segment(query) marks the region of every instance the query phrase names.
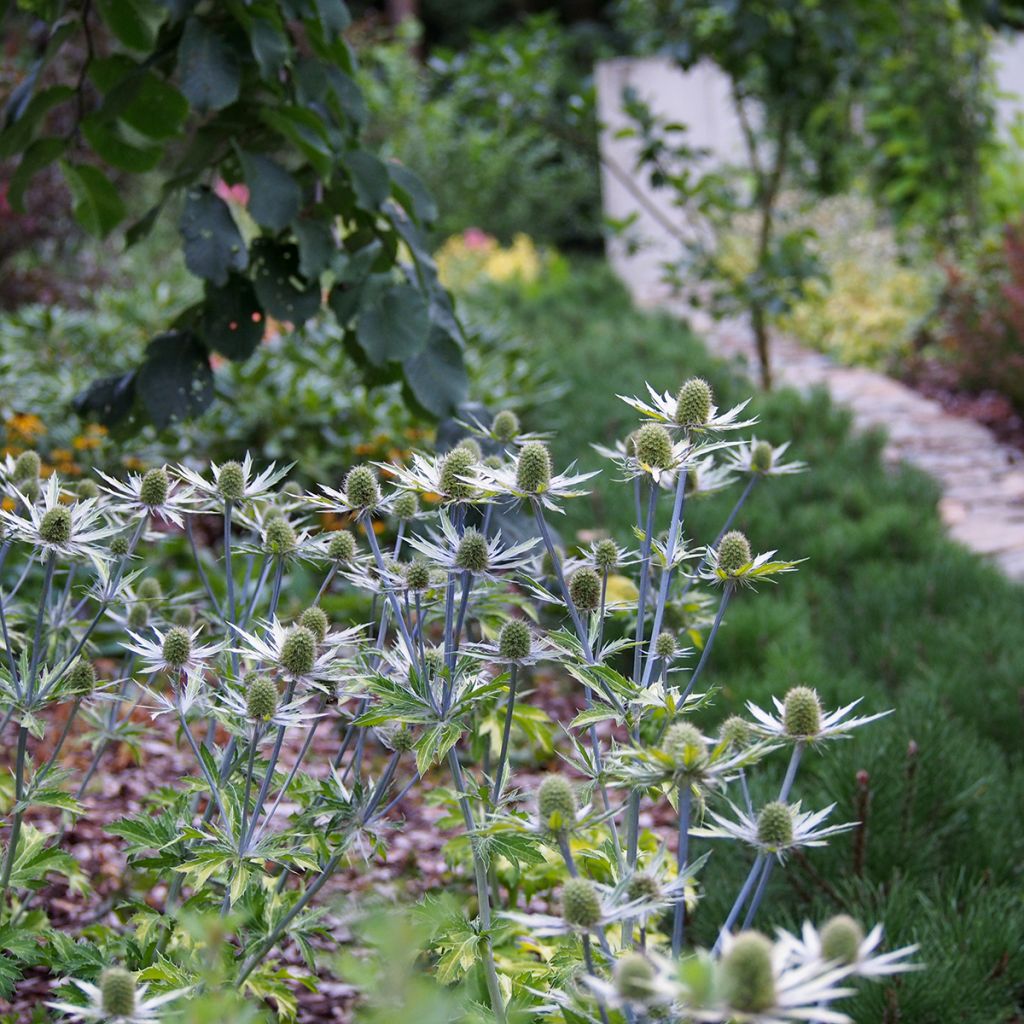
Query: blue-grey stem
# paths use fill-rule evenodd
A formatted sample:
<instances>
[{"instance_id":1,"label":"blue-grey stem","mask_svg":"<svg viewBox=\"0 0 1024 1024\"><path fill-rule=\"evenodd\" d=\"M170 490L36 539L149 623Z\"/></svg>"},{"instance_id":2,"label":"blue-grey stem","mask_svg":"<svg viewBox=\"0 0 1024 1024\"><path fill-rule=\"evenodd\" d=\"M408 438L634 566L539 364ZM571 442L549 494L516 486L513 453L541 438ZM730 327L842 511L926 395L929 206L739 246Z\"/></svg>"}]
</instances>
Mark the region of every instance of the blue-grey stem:
<instances>
[{"instance_id":1,"label":"blue-grey stem","mask_svg":"<svg viewBox=\"0 0 1024 1024\"><path fill-rule=\"evenodd\" d=\"M16 810L14 816L6 855L0 880L0 895L6 897L12 869L16 854L21 829L22 817L22 810ZM16 804L20 804L24 794L24 774L26 755L28 730L25 725L19 725L15 770L15 798Z\"/></svg>"},{"instance_id":2,"label":"blue-grey stem","mask_svg":"<svg viewBox=\"0 0 1024 1024\"><path fill-rule=\"evenodd\" d=\"M778 798L780 802L786 802L792 789L805 746L804 741L798 741L794 746L787 769L787 771Z\"/></svg>"},{"instance_id":3,"label":"blue-grey stem","mask_svg":"<svg viewBox=\"0 0 1024 1024\"><path fill-rule=\"evenodd\" d=\"M685 781L680 783L678 790L678 828L677 873L678 878L684 878L688 862L689 829L692 794L690 784ZM686 901L684 884L680 898L675 905L672 940L672 954L674 959L678 959L682 949L684 937Z\"/></svg>"},{"instance_id":4,"label":"blue-grey stem","mask_svg":"<svg viewBox=\"0 0 1024 1024\"><path fill-rule=\"evenodd\" d=\"M633 680L639 681L641 674L641 660L644 646L647 597L650 585L650 572L655 512L659 488L652 478L649 483L649 499L641 551L640 581L637 608L636 643L634 649Z\"/></svg>"},{"instance_id":5,"label":"blue-grey stem","mask_svg":"<svg viewBox=\"0 0 1024 1024\"><path fill-rule=\"evenodd\" d=\"M681 700L685 701L693 690L708 660L728 603L733 591L733 583L726 583L724 588L715 620L706 642L699 662L693 673L689 682L681 696Z\"/></svg>"},{"instance_id":6,"label":"blue-grey stem","mask_svg":"<svg viewBox=\"0 0 1024 1024\"><path fill-rule=\"evenodd\" d=\"M757 887L743 923L743 929L750 928L761 903L776 862L775 857L769 857L764 864Z\"/></svg>"},{"instance_id":7,"label":"blue-grey stem","mask_svg":"<svg viewBox=\"0 0 1024 1024\"><path fill-rule=\"evenodd\" d=\"M730 932L747 900L754 885L761 873L765 855L758 853L743 885L721 929L712 951L716 955L720 952L724 936Z\"/></svg>"},{"instance_id":8,"label":"blue-grey stem","mask_svg":"<svg viewBox=\"0 0 1024 1024\"><path fill-rule=\"evenodd\" d=\"M693 576L689 579L682 592L682 596L686 595L700 577L700 574L710 561L711 552L716 550L725 534L732 525L737 515L742 508L759 477L754 475L750 480L718 533L714 542L707 549Z\"/></svg>"},{"instance_id":9,"label":"blue-grey stem","mask_svg":"<svg viewBox=\"0 0 1024 1024\"><path fill-rule=\"evenodd\" d=\"M492 804L497 805L501 792L507 760L516 698L518 663L512 663L510 669L510 679L508 700L506 710L499 760L492 793Z\"/></svg>"},{"instance_id":10,"label":"blue-grey stem","mask_svg":"<svg viewBox=\"0 0 1024 1024\"><path fill-rule=\"evenodd\" d=\"M589 974L596 977L596 971L593 958L589 933L585 932L582 935L582 945L586 969ZM596 996L600 1016L603 1024L609 1024L609 1019L603 998L600 996Z\"/></svg>"},{"instance_id":11,"label":"blue-grey stem","mask_svg":"<svg viewBox=\"0 0 1024 1024\"><path fill-rule=\"evenodd\" d=\"M560 851L570 876L574 878L578 877L578 870L574 860L566 831L562 829L557 832L556 836Z\"/></svg>"},{"instance_id":12,"label":"blue-grey stem","mask_svg":"<svg viewBox=\"0 0 1024 1024\"><path fill-rule=\"evenodd\" d=\"M201 583L212 606L218 618L222 617L220 606L214 594L200 556L195 540L191 515L185 515L186 534Z\"/></svg>"}]
</instances>

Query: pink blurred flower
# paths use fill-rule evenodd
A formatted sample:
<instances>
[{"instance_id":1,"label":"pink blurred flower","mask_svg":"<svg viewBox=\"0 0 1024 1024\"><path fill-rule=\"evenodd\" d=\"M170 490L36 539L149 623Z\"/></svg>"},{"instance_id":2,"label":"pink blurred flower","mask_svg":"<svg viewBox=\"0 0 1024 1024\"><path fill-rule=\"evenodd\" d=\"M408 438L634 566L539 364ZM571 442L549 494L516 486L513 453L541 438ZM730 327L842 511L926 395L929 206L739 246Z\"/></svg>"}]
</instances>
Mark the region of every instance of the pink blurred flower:
<instances>
[{"instance_id":1,"label":"pink blurred flower","mask_svg":"<svg viewBox=\"0 0 1024 1024\"><path fill-rule=\"evenodd\" d=\"M247 206L249 199L249 191L246 185L240 183L233 185L228 185L224 180L220 179L216 182L215 193L225 201L235 203L244 207Z\"/></svg>"}]
</instances>

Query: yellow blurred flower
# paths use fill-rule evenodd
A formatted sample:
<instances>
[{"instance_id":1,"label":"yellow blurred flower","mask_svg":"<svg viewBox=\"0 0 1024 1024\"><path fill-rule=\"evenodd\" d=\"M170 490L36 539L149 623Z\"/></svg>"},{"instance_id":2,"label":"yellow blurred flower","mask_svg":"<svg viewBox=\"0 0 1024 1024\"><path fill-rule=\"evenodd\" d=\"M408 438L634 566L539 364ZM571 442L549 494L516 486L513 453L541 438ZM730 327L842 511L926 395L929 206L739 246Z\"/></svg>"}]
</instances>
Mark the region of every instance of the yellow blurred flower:
<instances>
[{"instance_id":1,"label":"yellow blurred flower","mask_svg":"<svg viewBox=\"0 0 1024 1024\"><path fill-rule=\"evenodd\" d=\"M488 282L530 284L540 279L550 255L539 249L527 235L520 233L515 236L511 246L502 247L495 238L477 229L469 229L465 233L448 238L435 255L440 278L445 287L457 292L470 290L479 284Z\"/></svg>"}]
</instances>

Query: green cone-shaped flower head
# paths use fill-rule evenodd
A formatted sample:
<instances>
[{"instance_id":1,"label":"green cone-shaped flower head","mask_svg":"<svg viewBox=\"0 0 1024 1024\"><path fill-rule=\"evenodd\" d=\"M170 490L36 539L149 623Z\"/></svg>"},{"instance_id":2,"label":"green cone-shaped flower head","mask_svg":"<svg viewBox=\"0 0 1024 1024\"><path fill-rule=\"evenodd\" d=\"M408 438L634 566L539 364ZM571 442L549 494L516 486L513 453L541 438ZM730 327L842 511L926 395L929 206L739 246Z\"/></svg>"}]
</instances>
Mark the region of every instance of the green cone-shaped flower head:
<instances>
[{"instance_id":1,"label":"green cone-shaped flower head","mask_svg":"<svg viewBox=\"0 0 1024 1024\"><path fill-rule=\"evenodd\" d=\"M471 498L474 493L473 485L461 478L470 474L478 461L478 456L470 449L460 445L447 453L441 463L439 477L443 496L450 500L465 500Z\"/></svg>"},{"instance_id":2,"label":"green cone-shaped flower head","mask_svg":"<svg viewBox=\"0 0 1024 1024\"><path fill-rule=\"evenodd\" d=\"M672 440L667 430L659 424L649 423L641 427L634 435L633 442L637 458L642 464L659 469L666 469L670 467L673 461Z\"/></svg>"},{"instance_id":3,"label":"green cone-shaped flower head","mask_svg":"<svg viewBox=\"0 0 1024 1024\"><path fill-rule=\"evenodd\" d=\"M303 611L299 620L300 625L310 630L314 635L318 643L322 643L329 629L329 622L327 614L318 606L311 606Z\"/></svg>"},{"instance_id":4,"label":"green cone-shaped flower head","mask_svg":"<svg viewBox=\"0 0 1024 1024\"><path fill-rule=\"evenodd\" d=\"M92 691L96 682L96 673L92 662L83 657L77 657L68 671L68 682L72 691L77 694L88 693Z\"/></svg>"},{"instance_id":5,"label":"green cone-shaped flower head","mask_svg":"<svg viewBox=\"0 0 1024 1024\"><path fill-rule=\"evenodd\" d=\"M228 461L220 467L217 476L217 490L224 502L237 502L243 498L245 489L245 474L242 466L236 461Z\"/></svg>"},{"instance_id":6,"label":"green cone-shaped flower head","mask_svg":"<svg viewBox=\"0 0 1024 1024\"><path fill-rule=\"evenodd\" d=\"M152 468L144 475L141 482L139 495L142 503L150 507L161 506L167 499L170 486L170 481L166 470L162 468Z\"/></svg>"},{"instance_id":7,"label":"green cone-shaped flower head","mask_svg":"<svg viewBox=\"0 0 1024 1024\"><path fill-rule=\"evenodd\" d=\"M721 978L723 994L729 1007L740 1012L754 1014L763 1012L774 1006L776 998L774 975L772 964L772 944L763 934L748 930L737 936L728 952L721 961Z\"/></svg>"},{"instance_id":8,"label":"green cone-shaped flower head","mask_svg":"<svg viewBox=\"0 0 1024 1024\"><path fill-rule=\"evenodd\" d=\"M340 564L346 564L352 561L356 550L355 540L349 532L344 530L339 530L332 533L328 546L328 557L333 561Z\"/></svg>"},{"instance_id":9,"label":"green cone-shaped flower head","mask_svg":"<svg viewBox=\"0 0 1024 1024\"><path fill-rule=\"evenodd\" d=\"M293 627L288 631L282 644L279 659L281 667L290 675L295 678L308 674L313 668L315 662L316 646L317 642L314 634L307 626L299 625Z\"/></svg>"},{"instance_id":10,"label":"green cone-shaped flower head","mask_svg":"<svg viewBox=\"0 0 1024 1024\"><path fill-rule=\"evenodd\" d=\"M455 563L458 568L469 572L480 573L487 571L489 563L489 554L486 538L478 531L472 527L465 530L456 552Z\"/></svg>"},{"instance_id":11,"label":"green cone-shaped flower head","mask_svg":"<svg viewBox=\"0 0 1024 1024\"><path fill-rule=\"evenodd\" d=\"M613 540L607 538L598 542L594 550L595 563L599 571L603 573L609 573L615 570L618 565L619 554L617 546Z\"/></svg>"},{"instance_id":12,"label":"green cone-shaped flower head","mask_svg":"<svg viewBox=\"0 0 1024 1024\"><path fill-rule=\"evenodd\" d=\"M617 960L613 972L613 977L618 995L623 999L635 1002L643 1002L651 998L656 975L653 965L643 954L634 951L626 953Z\"/></svg>"},{"instance_id":13,"label":"green cone-shaped flower head","mask_svg":"<svg viewBox=\"0 0 1024 1024\"><path fill-rule=\"evenodd\" d=\"M424 591L430 586L431 578L431 570L429 564L421 558L416 558L405 568L405 576L408 587L415 591Z\"/></svg>"},{"instance_id":14,"label":"green cone-shaped flower head","mask_svg":"<svg viewBox=\"0 0 1024 1024\"><path fill-rule=\"evenodd\" d=\"M68 542L71 538L73 521L71 512L66 506L56 505L44 514L40 523L39 530L40 537L45 541L52 544L60 544Z\"/></svg>"},{"instance_id":15,"label":"green cone-shaped flower head","mask_svg":"<svg viewBox=\"0 0 1024 1024\"><path fill-rule=\"evenodd\" d=\"M115 557L121 558L128 554L129 546L129 540L126 535L122 534L113 536L109 543L109 549L111 554Z\"/></svg>"},{"instance_id":16,"label":"green cone-shaped flower head","mask_svg":"<svg viewBox=\"0 0 1024 1024\"><path fill-rule=\"evenodd\" d=\"M17 458L12 473L12 480L19 485L28 481L37 479L41 469L41 458L35 451L23 451Z\"/></svg>"},{"instance_id":17,"label":"green cone-shaped flower head","mask_svg":"<svg viewBox=\"0 0 1024 1024\"><path fill-rule=\"evenodd\" d=\"M789 737L800 739L811 738L818 735L821 730L822 720L822 705L815 689L803 686L792 687L786 694L783 709L783 722L786 733Z\"/></svg>"},{"instance_id":18,"label":"green cone-shaped flower head","mask_svg":"<svg viewBox=\"0 0 1024 1024\"><path fill-rule=\"evenodd\" d=\"M414 518L417 514L419 510L419 502L416 494L411 491L399 491L395 497L393 505L393 511L395 516L401 520L406 520Z\"/></svg>"},{"instance_id":19,"label":"green cone-shaped flower head","mask_svg":"<svg viewBox=\"0 0 1024 1024\"><path fill-rule=\"evenodd\" d=\"M173 626L165 635L162 647L162 656L167 665L174 669L180 669L187 663L192 652L192 640L190 632L181 626Z\"/></svg>"},{"instance_id":20,"label":"green cone-shaped flower head","mask_svg":"<svg viewBox=\"0 0 1024 1024\"><path fill-rule=\"evenodd\" d=\"M821 951L824 959L837 961L844 965L854 963L860 955L860 947L865 938L863 927L851 916L843 914L832 918L826 923L821 932Z\"/></svg>"},{"instance_id":21,"label":"green cone-shaped flower head","mask_svg":"<svg viewBox=\"0 0 1024 1024\"><path fill-rule=\"evenodd\" d=\"M545 444L532 441L525 444L520 450L517 461L516 476L517 487L522 491L529 493L540 493L549 487L552 474L552 466L550 454Z\"/></svg>"},{"instance_id":22,"label":"green cone-shaped flower head","mask_svg":"<svg viewBox=\"0 0 1024 1024\"><path fill-rule=\"evenodd\" d=\"M676 424L687 427L702 426L709 421L713 400L713 393L708 381L694 376L685 382L678 393L675 417Z\"/></svg>"},{"instance_id":23,"label":"green cone-shaped flower head","mask_svg":"<svg viewBox=\"0 0 1024 1024\"><path fill-rule=\"evenodd\" d=\"M773 463L774 453L773 447L767 442L762 441L757 443L754 447L751 453L751 468L757 472L764 473L771 469Z\"/></svg>"},{"instance_id":24,"label":"green cone-shaped flower head","mask_svg":"<svg viewBox=\"0 0 1024 1024\"><path fill-rule=\"evenodd\" d=\"M265 531L266 549L274 554L279 555L287 554L295 550L297 543L297 539L294 529L284 517L272 519L266 526Z\"/></svg>"},{"instance_id":25,"label":"green cone-shaped flower head","mask_svg":"<svg viewBox=\"0 0 1024 1024\"><path fill-rule=\"evenodd\" d=\"M100 978L101 1005L104 1012L113 1017L130 1017L135 1013L137 985L135 975L123 968L114 966L103 971Z\"/></svg>"},{"instance_id":26,"label":"green cone-shaped flower head","mask_svg":"<svg viewBox=\"0 0 1024 1024\"><path fill-rule=\"evenodd\" d=\"M731 748L743 748L750 742L752 731L750 723L738 715L732 715L722 724L720 735L722 743Z\"/></svg>"},{"instance_id":27,"label":"green cone-shaped flower head","mask_svg":"<svg viewBox=\"0 0 1024 1024\"><path fill-rule=\"evenodd\" d=\"M734 575L744 566L751 562L752 556L749 542L744 534L736 529L725 534L718 547L718 567L727 574Z\"/></svg>"},{"instance_id":28,"label":"green cone-shaped flower head","mask_svg":"<svg viewBox=\"0 0 1024 1024\"><path fill-rule=\"evenodd\" d=\"M575 821L577 806L575 793L569 781L560 775L550 774L545 777L538 790L538 812L542 824L553 831L562 831L572 826Z\"/></svg>"},{"instance_id":29,"label":"green cone-shaped flower head","mask_svg":"<svg viewBox=\"0 0 1024 1024\"><path fill-rule=\"evenodd\" d=\"M658 657L662 659L669 659L673 657L677 649L676 638L674 634L668 631L661 631L655 642L655 652Z\"/></svg>"},{"instance_id":30,"label":"green cone-shaped flower head","mask_svg":"<svg viewBox=\"0 0 1024 1024\"><path fill-rule=\"evenodd\" d=\"M483 457L483 453L479 443L474 437L465 437L459 441L457 447L465 450L471 453L475 463L480 461Z\"/></svg>"},{"instance_id":31,"label":"green cone-shaped flower head","mask_svg":"<svg viewBox=\"0 0 1024 1024\"><path fill-rule=\"evenodd\" d=\"M586 879L577 877L568 879L562 889L561 897L563 917L568 924L581 928L592 928L600 921L602 914L600 896L594 884Z\"/></svg>"},{"instance_id":32,"label":"green cone-shaped flower head","mask_svg":"<svg viewBox=\"0 0 1024 1024\"><path fill-rule=\"evenodd\" d=\"M373 510L380 502L380 492L376 474L373 469L365 465L360 465L352 468L345 477L344 488L346 498L350 505L358 509Z\"/></svg>"},{"instance_id":33,"label":"green cone-shaped flower head","mask_svg":"<svg viewBox=\"0 0 1024 1024\"><path fill-rule=\"evenodd\" d=\"M631 877L627 887L627 896L630 901L641 900L655 900L661 896L661 887L656 877L646 872L636 873Z\"/></svg>"},{"instance_id":34,"label":"green cone-shaped flower head","mask_svg":"<svg viewBox=\"0 0 1024 1024\"><path fill-rule=\"evenodd\" d=\"M492 422L491 432L499 441L508 442L514 439L520 432L520 419L512 410L501 410L495 416Z\"/></svg>"},{"instance_id":35,"label":"green cone-shaped flower head","mask_svg":"<svg viewBox=\"0 0 1024 1024\"><path fill-rule=\"evenodd\" d=\"M183 605L175 609L172 620L176 625L185 626L191 626L195 620L195 611L191 605Z\"/></svg>"},{"instance_id":36,"label":"green cone-shaped flower head","mask_svg":"<svg viewBox=\"0 0 1024 1024\"><path fill-rule=\"evenodd\" d=\"M98 498L100 493L98 485L92 479L84 479L79 482L77 486L77 494L78 500L86 500Z\"/></svg>"},{"instance_id":37,"label":"green cone-shaped flower head","mask_svg":"<svg viewBox=\"0 0 1024 1024\"><path fill-rule=\"evenodd\" d=\"M255 721L268 721L276 713L278 701L278 690L273 680L265 674L251 673L252 678L248 680L248 687L246 693L246 706L250 717Z\"/></svg>"},{"instance_id":38,"label":"green cone-shaped flower head","mask_svg":"<svg viewBox=\"0 0 1024 1024\"><path fill-rule=\"evenodd\" d=\"M161 585L157 578L150 576L142 580L138 586L137 595L140 600L152 603L159 602L163 597L163 593Z\"/></svg>"},{"instance_id":39,"label":"green cone-shaped flower head","mask_svg":"<svg viewBox=\"0 0 1024 1024\"><path fill-rule=\"evenodd\" d=\"M757 837L760 844L772 852L788 847L793 842L794 828L792 811L786 803L779 801L774 801L764 805L757 818Z\"/></svg>"},{"instance_id":40,"label":"green cone-shaped flower head","mask_svg":"<svg viewBox=\"0 0 1024 1024\"><path fill-rule=\"evenodd\" d=\"M529 656L532 644L532 635L528 624L520 619L509 619L502 625L498 638L499 657L514 661L523 660Z\"/></svg>"},{"instance_id":41,"label":"green cone-shaped flower head","mask_svg":"<svg viewBox=\"0 0 1024 1024\"><path fill-rule=\"evenodd\" d=\"M676 767L682 769L689 769L697 767L705 763L707 759L707 751L706 744L699 730L689 722L677 722L670 726L665 735L662 745L662 749Z\"/></svg>"},{"instance_id":42,"label":"green cone-shaped flower head","mask_svg":"<svg viewBox=\"0 0 1024 1024\"><path fill-rule=\"evenodd\" d=\"M135 602L129 607L127 619L128 625L133 630L138 631L145 627L149 620L149 610L147 606L144 602Z\"/></svg>"},{"instance_id":43,"label":"green cone-shaped flower head","mask_svg":"<svg viewBox=\"0 0 1024 1024\"><path fill-rule=\"evenodd\" d=\"M601 580L597 573L590 567L584 566L577 570L569 580L569 589L571 598L577 609L582 612L589 612L599 608L601 596Z\"/></svg>"}]
</instances>

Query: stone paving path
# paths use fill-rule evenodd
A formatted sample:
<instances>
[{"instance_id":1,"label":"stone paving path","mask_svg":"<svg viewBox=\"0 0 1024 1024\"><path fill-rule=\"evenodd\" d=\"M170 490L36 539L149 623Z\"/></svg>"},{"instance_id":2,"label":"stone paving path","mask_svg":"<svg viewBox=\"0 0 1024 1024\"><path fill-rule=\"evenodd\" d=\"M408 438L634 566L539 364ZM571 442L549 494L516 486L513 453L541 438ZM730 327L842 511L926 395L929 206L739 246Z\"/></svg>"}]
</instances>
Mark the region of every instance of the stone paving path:
<instances>
[{"instance_id":1,"label":"stone paving path","mask_svg":"<svg viewBox=\"0 0 1024 1024\"><path fill-rule=\"evenodd\" d=\"M1009 577L1024 581L1024 455L998 441L988 429L970 419L947 414L940 405L887 376L867 369L843 366L787 337L773 338L773 370L777 383L804 391L823 384L835 400L851 410L857 428L883 427L888 435L885 456L891 462L905 461L923 469L937 480L943 493L938 510L952 537L980 555L991 557ZM715 353L742 361L753 374L757 365L752 333L740 322L717 323L687 308L687 317ZM639 305L682 310L680 305L667 298L656 285L642 290L634 280L630 286Z\"/></svg>"}]
</instances>

